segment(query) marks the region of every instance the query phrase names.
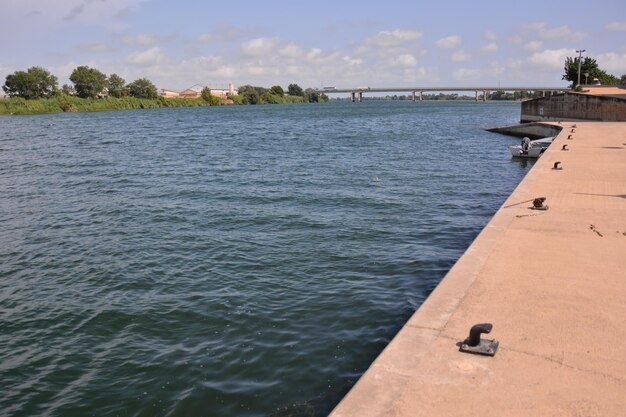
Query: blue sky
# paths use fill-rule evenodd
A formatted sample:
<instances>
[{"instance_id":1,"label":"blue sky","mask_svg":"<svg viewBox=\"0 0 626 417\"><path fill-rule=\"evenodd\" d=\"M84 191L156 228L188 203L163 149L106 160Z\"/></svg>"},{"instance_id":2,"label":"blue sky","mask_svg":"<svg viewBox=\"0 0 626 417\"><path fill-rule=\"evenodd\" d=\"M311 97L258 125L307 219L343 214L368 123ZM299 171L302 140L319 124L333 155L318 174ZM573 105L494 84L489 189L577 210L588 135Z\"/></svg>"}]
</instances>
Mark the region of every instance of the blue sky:
<instances>
[{"instance_id":1,"label":"blue sky","mask_svg":"<svg viewBox=\"0 0 626 417\"><path fill-rule=\"evenodd\" d=\"M146 76L159 87L179 90L199 83L221 88L229 83L267 86L297 83L304 87L395 86L470 86L480 85L537 86L562 86L563 60L582 47L606 70L618 76L626 73L626 2L619 0L589 2L549 1L363 1L320 0L312 2L282 1L104 0L0 0L0 82L10 73L33 66L46 67L64 83L77 65L90 65L108 74L117 73L129 81Z\"/></svg>"}]
</instances>

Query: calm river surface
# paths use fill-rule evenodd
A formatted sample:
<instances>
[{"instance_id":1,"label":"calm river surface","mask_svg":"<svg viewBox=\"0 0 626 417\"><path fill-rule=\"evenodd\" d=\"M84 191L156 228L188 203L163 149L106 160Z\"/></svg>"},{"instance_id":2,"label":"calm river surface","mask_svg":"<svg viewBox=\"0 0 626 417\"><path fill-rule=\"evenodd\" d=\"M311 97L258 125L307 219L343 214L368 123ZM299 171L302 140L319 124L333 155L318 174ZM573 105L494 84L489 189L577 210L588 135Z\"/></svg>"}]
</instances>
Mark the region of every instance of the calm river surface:
<instances>
[{"instance_id":1,"label":"calm river surface","mask_svg":"<svg viewBox=\"0 0 626 417\"><path fill-rule=\"evenodd\" d=\"M512 160L507 145L519 142L481 129L519 121L520 105L513 103L438 102L419 103L382 101L359 103L336 102L320 105L244 106L0 117L0 416L325 416L429 294L531 167Z\"/></svg>"}]
</instances>

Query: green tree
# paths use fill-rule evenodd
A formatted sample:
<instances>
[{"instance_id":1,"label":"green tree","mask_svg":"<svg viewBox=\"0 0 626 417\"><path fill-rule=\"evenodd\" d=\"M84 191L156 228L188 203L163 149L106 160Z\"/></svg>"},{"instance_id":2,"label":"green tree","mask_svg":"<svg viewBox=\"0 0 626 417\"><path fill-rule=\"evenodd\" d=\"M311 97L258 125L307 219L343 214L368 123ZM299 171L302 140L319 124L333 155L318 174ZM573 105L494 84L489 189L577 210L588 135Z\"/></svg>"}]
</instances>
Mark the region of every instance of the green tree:
<instances>
[{"instance_id":1,"label":"green tree","mask_svg":"<svg viewBox=\"0 0 626 417\"><path fill-rule=\"evenodd\" d=\"M82 98L94 98L103 92L107 84L107 79L105 74L94 68L91 68L87 66L80 66L74 69L69 78L74 85L76 95Z\"/></svg>"},{"instance_id":2,"label":"green tree","mask_svg":"<svg viewBox=\"0 0 626 417\"><path fill-rule=\"evenodd\" d=\"M590 81L596 78L603 84L609 85L618 84L620 80L616 77L599 68L597 61L589 57L586 57L582 60L580 73L581 79L581 83L585 83L586 78ZM564 74L561 79L569 81L571 82L570 87L575 87L578 81L578 57L567 57L564 66ZM588 77L584 77L587 72Z\"/></svg>"},{"instance_id":3,"label":"green tree","mask_svg":"<svg viewBox=\"0 0 626 417\"><path fill-rule=\"evenodd\" d=\"M297 84L290 84L288 87L288 94L292 96L297 96L304 97L304 92L301 87Z\"/></svg>"},{"instance_id":4,"label":"green tree","mask_svg":"<svg viewBox=\"0 0 626 417\"><path fill-rule=\"evenodd\" d=\"M329 100L328 96L322 93L317 93L314 89L308 88L304 91L304 101L306 102L313 103L324 102L328 102ZM406 98L404 96L400 98L402 99Z\"/></svg>"},{"instance_id":5,"label":"green tree","mask_svg":"<svg viewBox=\"0 0 626 417\"><path fill-rule=\"evenodd\" d=\"M130 96L138 98L149 99L156 99L158 96L158 92L156 86L149 80L145 78L141 78L134 81L128 85L129 92Z\"/></svg>"},{"instance_id":6,"label":"green tree","mask_svg":"<svg viewBox=\"0 0 626 417\"><path fill-rule=\"evenodd\" d=\"M8 75L2 88L10 97L21 97L27 99L45 98L53 96L57 90L57 78L46 70L40 67L32 67L25 71L16 71L15 73Z\"/></svg>"},{"instance_id":7,"label":"green tree","mask_svg":"<svg viewBox=\"0 0 626 417\"><path fill-rule=\"evenodd\" d=\"M109 96L113 97L118 98L124 97L128 95L128 88L124 85L126 84L125 80L116 74L111 74L108 79L107 86Z\"/></svg>"},{"instance_id":8,"label":"green tree","mask_svg":"<svg viewBox=\"0 0 626 417\"><path fill-rule=\"evenodd\" d=\"M71 96L75 95L75 91L73 87L67 84L63 84L60 90L60 93L65 95L69 95Z\"/></svg>"},{"instance_id":9,"label":"green tree","mask_svg":"<svg viewBox=\"0 0 626 417\"><path fill-rule=\"evenodd\" d=\"M276 86L272 86L270 89L270 93L273 94L280 96L284 96L284 91L282 87L277 85Z\"/></svg>"},{"instance_id":10,"label":"green tree","mask_svg":"<svg viewBox=\"0 0 626 417\"><path fill-rule=\"evenodd\" d=\"M240 96L244 97L242 100L244 104L260 104L268 102L268 90L262 87L257 87L249 85L245 85L239 87L238 91Z\"/></svg>"},{"instance_id":11,"label":"green tree","mask_svg":"<svg viewBox=\"0 0 626 417\"><path fill-rule=\"evenodd\" d=\"M620 79L620 83L623 85L626 85L626 74L623 74Z\"/></svg>"},{"instance_id":12,"label":"green tree","mask_svg":"<svg viewBox=\"0 0 626 417\"><path fill-rule=\"evenodd\" d=\"M209 102L211 102L211 96L212 98L211 91L208 87L204 87L201 92L201 98L206 101Z\"/></svg>"}]
</instances>

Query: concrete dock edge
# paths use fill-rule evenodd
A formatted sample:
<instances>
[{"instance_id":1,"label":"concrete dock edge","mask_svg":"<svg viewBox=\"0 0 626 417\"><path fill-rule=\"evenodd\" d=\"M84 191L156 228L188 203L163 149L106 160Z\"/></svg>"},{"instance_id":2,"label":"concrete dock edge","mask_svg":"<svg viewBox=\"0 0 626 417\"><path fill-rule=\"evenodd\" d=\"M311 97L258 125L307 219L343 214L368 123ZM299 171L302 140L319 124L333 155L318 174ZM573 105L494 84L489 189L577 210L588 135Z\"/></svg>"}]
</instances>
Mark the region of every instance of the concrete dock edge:
<instances>
[{"instance_id":1,"label":"concrete dock edge","mask_svg":"<svg viewBox=\"0 0 626 417\"><path fill-rule=\"evenodd\" d=\"M435 416L626 416L626 274L626 123L578 122L574 128L569 121L555 140L429 297L411 318L332 413L330 417ZM500 346L495 357L459 353L458 343L467 337L470 326L482 322L494 323L492 333L482 337L499 340ZM547 196L548 211L530 210L532 198Z\"/></svg>"}]
</instances>

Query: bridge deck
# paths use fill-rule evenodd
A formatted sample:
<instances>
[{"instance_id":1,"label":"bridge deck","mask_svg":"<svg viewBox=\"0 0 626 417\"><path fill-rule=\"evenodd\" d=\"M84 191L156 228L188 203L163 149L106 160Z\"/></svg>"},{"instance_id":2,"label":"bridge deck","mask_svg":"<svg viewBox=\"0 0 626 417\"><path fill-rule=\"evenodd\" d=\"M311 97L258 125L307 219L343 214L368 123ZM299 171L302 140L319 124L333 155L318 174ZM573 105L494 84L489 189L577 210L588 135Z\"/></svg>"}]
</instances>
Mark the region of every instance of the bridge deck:
<instances>
[{"instance_id":1,"label":"bridge deck","mask_svg":"<svg viewBox=\"0 0 626 417\"><path fill-rule=\"evenodd\" d=\"M336 93L369 92L374 93L397 92L459 92L492 91L547 91L564 91L569 89L563 86L555 87L528 87L494 86L472 87L445 87L378 87L374 88L366 87L344 88L322 89L314 89L315 92L322 93Z\"/></svg>"}]
</instances>

